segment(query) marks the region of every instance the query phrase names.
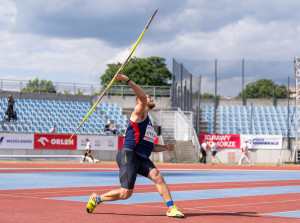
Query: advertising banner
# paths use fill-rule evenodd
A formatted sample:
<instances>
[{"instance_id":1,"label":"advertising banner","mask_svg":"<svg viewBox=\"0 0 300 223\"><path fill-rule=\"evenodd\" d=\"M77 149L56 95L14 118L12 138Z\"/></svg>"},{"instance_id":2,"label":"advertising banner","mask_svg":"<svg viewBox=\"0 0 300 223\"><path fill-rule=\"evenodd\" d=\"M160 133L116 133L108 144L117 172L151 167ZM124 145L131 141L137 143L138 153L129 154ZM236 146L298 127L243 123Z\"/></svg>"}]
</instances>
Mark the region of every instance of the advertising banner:
<instances>
[{"instance_id":1,"label":"advertising banner","mask_svg":"<svg viewBox=\"0 0 300 223\"><path fill-rule=\"evenodd\" d=\"M33 149L34 141L34 135L32 134L27 134L9 133L0 133L0 149Z\"/></svg>"},{"instance_id":2,"label":"advertising banner","mask_svg":"<svg viewBox=\"0 0 300 223\"><path fill-rule=\"evenodd\" d=\"M240 135L241 139L241 142L244 142L245 139L247 139L249 148L254 149L282 149L283 138L282 135Z\"/></svg>"},{"instance_id":3,"label":"advertising banner","mask_svg":"<svg viewBox=\"0 0 300 223\"><path fill-rule=\"evenodd\" d=\"M47 134L35 134L34 137L34 149L61 149L72 150L76 150L77 146L77 135L74 135L67 145L65 145L68 140L71 136L72 135L67 135Z\"/></svg>"},{"instance_id":4,"label":"advertising banner","mask_svg":"<svg viewBox=\"0 0 300 223\"><path fill-rule=\"evenodd\" d=\"M240 135L224 134L220 135L216 134L200 134L200 146L205 138L210 146L212 144L212 140L216 139L217 147L220 148L224 149L225 148L240 148Z\"/></svg>"},{"instance_id":5,"label":"advertising banner","mask_svg":"<svg viewBox=\"0 0 300 223\"><path fill-rule=\"evenodd\" d=\"M102 136L96 135L78 135L77 138L77 150L84 150L86 146L86 139L90 139L89 140L91 144L91 150L118 150L118 136L110 136L100 135Z\"/></svg>"}]
</instances>

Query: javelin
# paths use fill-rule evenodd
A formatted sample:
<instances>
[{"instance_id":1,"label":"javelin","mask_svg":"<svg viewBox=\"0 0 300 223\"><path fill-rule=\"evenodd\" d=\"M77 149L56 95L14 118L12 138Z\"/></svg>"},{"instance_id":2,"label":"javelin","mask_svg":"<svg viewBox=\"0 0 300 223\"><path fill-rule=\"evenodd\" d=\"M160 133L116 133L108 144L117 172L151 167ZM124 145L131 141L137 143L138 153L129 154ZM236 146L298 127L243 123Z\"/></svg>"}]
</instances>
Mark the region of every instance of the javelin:
<instances>
[{"instance_id":1,"label":"javelin","mask_svg":"<svg viewBox=\"0 0 300 223\"><path fill-rule=\"evenodd\" d=\"M148 28L158 10L159 9L156 9L150 20L148 22L146 26L136 42L133 48L126 59L122 65L118 70L115 75L118 74L124 67L129 60L137 46ZM65 145L67 145L72 138L73 137L84 122L89 116L91 113L99 103L105 94L112 85L113 84L115 80L115 76L114 77L110 83L101 95L94 105L83 120L79 125L75 131L66 143Z\"/></svg>"}]
</instances>

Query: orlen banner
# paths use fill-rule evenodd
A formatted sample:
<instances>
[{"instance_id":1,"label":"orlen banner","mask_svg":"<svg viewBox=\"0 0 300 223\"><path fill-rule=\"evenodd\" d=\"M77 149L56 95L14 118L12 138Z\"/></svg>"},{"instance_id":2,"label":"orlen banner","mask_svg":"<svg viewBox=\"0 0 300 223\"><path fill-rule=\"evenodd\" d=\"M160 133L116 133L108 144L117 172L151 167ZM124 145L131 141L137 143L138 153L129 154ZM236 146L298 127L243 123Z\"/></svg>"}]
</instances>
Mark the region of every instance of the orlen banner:
<instances>
[{"instance_id":1,"label":"orlen banner","mask_svg":"<svg viewBox=\"0 0 300 223\"><path fill-rule=\"evenodd\" d=\"M245 139L247 139L249 148L254 149L282 149L283 137L282 135L241 135L241 140L243 143Z\"/></svg>"},{"instance_id":2,"label":"orlen banner","mask_svg":"<svg viewBox=\"0 0 300 223\"><path fill-rule=\"evenodd\" d=\"M33 149L34 135L32 134L27 134L9 133L0 133L0 149Z\"/></svg>"},{"instance_id":3,"label":"orlen banner","mask_svg":"<svg viewBox=\"0 0 300 223\"><path fill-rule=\"evenodd\" d=\"M220 135L216 134L200 134L200 146L205 138L207 140L209 145L211 145L213 139L216 139L218 149L219 148L240 148L240 135L224 134Z\"/></svg>"},{"instance_id":4,"label":"orlen banner","mask_svg":"<svg viewBox=\"0 0 300 223\"><path fill-rule=\"evenodd\" d=\"M91 150L117 150L118 148L118 136L108 136L90 135L78 135L77 138L77 150L84 150L86 147L86 139L90 139L89 140L91 144Z\"/></svg>"},{"instance_id":5,"label":"orlen banner","mask_svg":"<svg viewBox=\"0 0 300 223\"><path fill-rule=\"evenodd\" d=\"M67 145L65 145L68 140L71 136L72 135L60 135L52 134L54 135L48 134L35 134L34 137L34 149L59 149L76 150L77 146L77 135L74 135Z\"/></svg>"}]
</instances>

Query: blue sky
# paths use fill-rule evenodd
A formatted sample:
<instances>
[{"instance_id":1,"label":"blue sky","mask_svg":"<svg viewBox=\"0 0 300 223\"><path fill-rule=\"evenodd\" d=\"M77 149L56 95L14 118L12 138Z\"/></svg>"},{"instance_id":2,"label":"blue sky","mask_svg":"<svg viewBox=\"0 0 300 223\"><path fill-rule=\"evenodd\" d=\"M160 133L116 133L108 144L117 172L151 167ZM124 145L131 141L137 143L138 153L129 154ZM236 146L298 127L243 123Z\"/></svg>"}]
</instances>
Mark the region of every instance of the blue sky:
<instances>
[{"instance_id":1,"label":"blue sky","mask_svg":"<svg viewBox=\"0 0 300 223\"><path fill-rule=\"evenodd\" d=\"M300 56L300 1L294 0L262 0L258 1L242 0L168 0L53 0L49 1L39 0L0 0L0 79L10 79L25 80L37 78L58 82L98 84L101 76L104 72L108 63L123 62L154 11L158 8L158 13L134 54L137 57L161 56L165 58L169 69L172 69L172 57L184 60L201 60L206 59L241 60L292 61L295 56Z\"/></svg>"}]
</instances>

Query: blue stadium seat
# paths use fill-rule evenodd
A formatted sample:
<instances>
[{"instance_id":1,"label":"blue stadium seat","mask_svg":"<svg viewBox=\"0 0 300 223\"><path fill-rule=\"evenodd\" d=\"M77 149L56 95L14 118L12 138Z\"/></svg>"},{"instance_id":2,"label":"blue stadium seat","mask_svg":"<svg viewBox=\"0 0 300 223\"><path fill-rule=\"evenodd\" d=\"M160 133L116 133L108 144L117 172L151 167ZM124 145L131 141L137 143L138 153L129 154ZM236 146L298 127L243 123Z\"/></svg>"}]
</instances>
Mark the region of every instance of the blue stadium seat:
<instances>
[{"instance_id":1,"label":"blue stadium seat","mask_svg":"<svg viewBox=\"0 0 300 223\"><path fill-rule=\"evenodd\" d=\"M89 128L88 130L88 134L96 134L96 130L93 128Z\"/></svg>"},{"instance_id":2,"label":"blue stadium seat","mask_svg":"<svg viewBox=\"0 0 300 223\"><path fill-rule=\"evenodd\" d=\"M29 116L28 120L32 122L36 121L35 120L35 117L33 116Z\"/></svg>"},{"instance_id":3,"label":"blue stadium seat","mask_svg":"<svg viewBox=\"0 0 300 223\"><path fill-rule=\"evenodd\" d=\"M64 128L64 130L63 130L65 134L73 134L73 132L71 128ZM74 130L75 132L75 129Z\"/></svg>"},{"instance_id":4,"label":"blue stadium seat","mask_svg":"<svg viewBox=\"0 0 300 223\"><path fill-rule=\"evenodd\" d=\"M34 119L38 122L41 122L41 120L40 116L38 116Z\"/></svg>"},{"instance_id":5,"label":"blue stadium seat","mask_svg":"<svg viewBox=\"0 0 300 223\"><path fill-rule=\"evenodd\" d=\"M290 137L296 137L296 133L295 132L291 132L290 135Z\"/></svg>"},{"instance_id":6,"label":"blue stadium seat","mask_svg":"<svg viewBox=\"0 0 300 223\"><path fill-rule=\"evenodd\" d=\"M39 122L33 121L31 125L37 127L39 126Z\"/></svg>"},{"instance_id":7,"label":"blue stadium seat","mask_svg":"<svg viewBox=\"0 0 300 223\"><path fill-rule=\"evenodd\" d=\"M6 124L2 126L2 131L4 132L8 132L9 130L8 124L7 126Z\"/></svg>"},{"instance_id":8,"label":"blue stadium seat","mask_svg":"<svg viewBox=\"0 0 300 223\"><path fill-rule=\"evenodd\" d=\"M46 127L47 125L48 127L47 122L41 122L43 121L39 122L39 125L42 127Z\"/></svg>"},{"instance_id":9,"label":"blue stadium seat","mask_svg":"<svg viewBox=\"0 0 300 223\"><path fill-rule=\"evenodd\" d=\"M17 128L13 125L10 126L10 131L12 132L16 132L17 130Z\"/></svg>"},{"instance_id":10,"label":"blue stadium seat","mask_svg":"<svg viewBox=\"0 0 300 223\"><path fill-rule=\"evenodd\" d=\"M24 126L23 129L24 132L30 132L30 130L28 126Z\"/></svg>"},{"instance_id":11,"label":"blue stadium seat","mask_svg":"<svg viewBox=\"0 0 300 223\"><path fill-rule=\"evenodd\" d=\"M95 129L96 134L103 134L103 130L100 128L96 128L98 129Z\"/></svg>"}]
</instances>

